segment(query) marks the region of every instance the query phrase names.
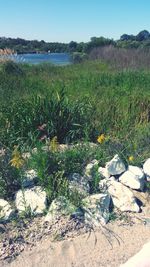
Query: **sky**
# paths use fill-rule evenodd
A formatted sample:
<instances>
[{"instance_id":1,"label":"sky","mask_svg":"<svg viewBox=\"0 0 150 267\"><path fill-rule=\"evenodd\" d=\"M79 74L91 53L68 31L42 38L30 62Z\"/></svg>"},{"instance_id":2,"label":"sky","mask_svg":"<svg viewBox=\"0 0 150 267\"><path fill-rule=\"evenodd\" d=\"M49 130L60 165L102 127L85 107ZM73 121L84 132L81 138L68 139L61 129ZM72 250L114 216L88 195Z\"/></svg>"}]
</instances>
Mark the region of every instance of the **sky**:
<instances>
[{"instance_id":1,"label":"sky","mask_svg":"<svg viewBox=\"0 0 150 267\"><path fill-rule=\"evenodd\" d=\"M146 30L150 31L150 0L0 0L0 36L16 38L18 37L30 40L43 40L51 42L69 42L73 40L79 42L83 41L85 42L89 41L91 37L97 36L95 37L103 36L108 38L119 39L121 35L125 33L130 34L136 34L142 30L146 29Z\"/></svg>"}]
</instances>

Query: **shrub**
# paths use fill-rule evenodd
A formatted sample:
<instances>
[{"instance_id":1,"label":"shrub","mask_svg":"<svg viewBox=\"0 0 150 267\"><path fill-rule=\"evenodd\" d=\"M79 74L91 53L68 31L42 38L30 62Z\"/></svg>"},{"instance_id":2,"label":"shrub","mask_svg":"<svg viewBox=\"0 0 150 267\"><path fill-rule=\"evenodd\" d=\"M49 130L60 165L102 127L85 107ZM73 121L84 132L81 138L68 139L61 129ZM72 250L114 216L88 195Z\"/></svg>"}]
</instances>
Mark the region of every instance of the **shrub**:
<instances>
[{"instance_id":1,"label":"shrub","mask_svg":"<svg viewBox=\"0 0 150 267\"><path fill-rule=\"evenodd\" d=\"M22 75L24 74L23 69L20 64L14 62L10 60L11 61L7 61L2 64L2 71L3 71L8 75Z\"/></svg>"},{"instance_id":2,"label":"shrub","mask_svg":"<svg viewBox=\"0 0 150 267\"><path fill-rule=\"evenodd\" d=\"M86 53L77 52L73 52L75 53L72 53L72 59L73 63L80 63L85 61L86 59L87 61L87 57L88 57Z\"/></svg>"}]
</instances>

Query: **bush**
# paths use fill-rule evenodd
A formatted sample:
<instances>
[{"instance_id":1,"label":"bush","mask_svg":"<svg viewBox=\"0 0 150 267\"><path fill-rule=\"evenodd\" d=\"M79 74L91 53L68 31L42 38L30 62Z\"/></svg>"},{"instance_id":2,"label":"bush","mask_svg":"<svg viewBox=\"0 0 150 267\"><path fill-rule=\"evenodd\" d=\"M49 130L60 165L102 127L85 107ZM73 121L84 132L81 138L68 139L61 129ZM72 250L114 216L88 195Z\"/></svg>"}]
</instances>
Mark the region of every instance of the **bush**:
<instances>
[{"instance_id":1,"label":"bush","mask_svg":"<svg viewBox=\"0 0 150 267\"><path fill-rule=\"evenodd\" d=\"M3 63L2 66L2 71L6 73L8 75L23 75L24 73L23 69L20 64L16 63L13 61L7 61Z\"/></svg>"},{"instance_id":2,"label":"bush","mask_svg":"<svg viewBox=\"0 0 150 267\"><path fill-rule=\"evenodd\" d=\"M74 52L73 54L72 52L72 59L73 63L81 63L87 60L88 57L87 54L78 52Z\"/></svg>"}]
</instances>

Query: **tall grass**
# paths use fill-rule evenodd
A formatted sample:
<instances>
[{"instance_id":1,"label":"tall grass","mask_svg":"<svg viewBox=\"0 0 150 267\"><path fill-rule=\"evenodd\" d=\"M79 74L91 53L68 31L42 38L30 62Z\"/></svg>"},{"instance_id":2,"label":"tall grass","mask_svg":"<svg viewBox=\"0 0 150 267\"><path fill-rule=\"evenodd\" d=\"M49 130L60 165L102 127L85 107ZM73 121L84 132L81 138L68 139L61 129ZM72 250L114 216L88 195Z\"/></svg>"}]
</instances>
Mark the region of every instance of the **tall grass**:
<instances>
[{"instance_id":1,"label":"tall grass","mask_svg":"<svg viewBox=\"0 0 150 267\"><path fill-rule=\"evenodd\" d=\"M112 46L104 46L106 47L101 47L95 48L90 52L89 59L94 60L101 60L110 64L116 69L135 69L133 70L141 69L145 69L150 68L150 49L148 48L138 48L140 49L134 48L119 48Z\"/></svg>"}]
</instances>

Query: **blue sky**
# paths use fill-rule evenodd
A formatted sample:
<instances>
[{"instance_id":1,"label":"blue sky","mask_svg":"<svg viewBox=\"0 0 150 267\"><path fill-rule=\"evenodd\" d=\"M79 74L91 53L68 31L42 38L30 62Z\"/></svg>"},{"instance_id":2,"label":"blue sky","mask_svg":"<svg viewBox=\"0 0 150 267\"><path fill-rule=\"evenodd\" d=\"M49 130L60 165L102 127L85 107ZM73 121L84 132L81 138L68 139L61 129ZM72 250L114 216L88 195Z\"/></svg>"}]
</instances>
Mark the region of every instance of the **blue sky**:
<instances>
[{"instance_id":1,"label":"blue sky","mask_svg":"<svg viewBox=\"0 0 150 267\"><path fill-rule=\"evenodd\" d=\"M144 29L150 30L150 0L0 0L0 36L13 37L19 37L27 39L33 39L49 41L70 42L71 40L80 41L89 41L92 36L102 36L117 39L124 33L135 34Z\"/></svg>"}]
</instances>

